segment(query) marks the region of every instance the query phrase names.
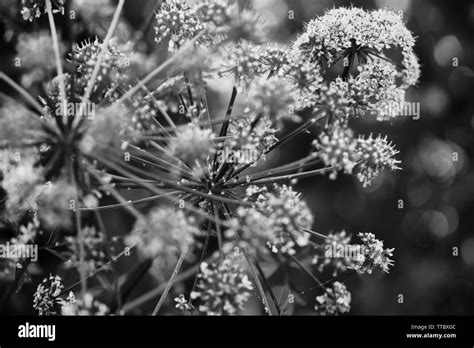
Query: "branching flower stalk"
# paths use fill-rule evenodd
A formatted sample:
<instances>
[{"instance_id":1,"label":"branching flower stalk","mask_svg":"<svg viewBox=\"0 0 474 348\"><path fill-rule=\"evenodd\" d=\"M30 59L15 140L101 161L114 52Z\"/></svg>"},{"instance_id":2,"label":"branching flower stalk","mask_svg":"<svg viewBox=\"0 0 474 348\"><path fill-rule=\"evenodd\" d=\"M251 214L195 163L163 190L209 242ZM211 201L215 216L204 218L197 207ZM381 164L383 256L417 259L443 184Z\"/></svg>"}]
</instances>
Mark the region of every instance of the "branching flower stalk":
<instances>
[{"instance_id":1,"label":"branching flower stalk","mask_svg":"<svg viewBox=\"0 0 474 348\"><path fill-rule=\"evenodd\" d=\"M119 1L104 39L86 40L63 63L56 29L52 2L31 1L21 10L28 21L47 13L50 25L57 73L46 86L46 95L34 97L1 71L0 77L22 96L27 105L11 98L3 98L0 114L1 178L7 201L1 219L19 232L34 219L39 222L28 243L43 243L42 248L62 258L62 245L70 245L68 258L75 260L78 281L66 287L59 276L50 276L36 290L34 306L40 315L125 313L136 310L160 295L152 313L181 311L195 315L234 315L243 312L249 298L255 295L262 301L263 313L282 315L290 313L288 299L278 297L270 272L282 272L287 290L302 295L310 290L292 288L287 267L292 264L315 283L311 290L321 293L312 302L316 314L340 315L349 312L351 296L342 282L322 281L317 273L331 266L334 272L371 273L376 267L388 273L394 249L387 249L372 233L359 233L362 244L350 244L348 235L313 231L318 225L302 195L292 187L301 179L329 175L332 180L340 173L354 176L366 187L384 170L399 170L395 147L385 136L355 135L350 120L373 112L381 122L397 116L391 107L404 101L405 91L419 79L419 64L413 50L414 40L399 15L388 10L366 11L355 7L334 9L308 23L304 31L289 48L261 44L265 31L257 13L230 0L204 1L188 4L179 0L164 0L155 12L156 50L168 50L168 57L155 68L146 69L155 58L137 49L137 42L123 42L113 34L120 23L124 0ZM124 238L109 238L99 212L111 209L124 209L137 221ZM313 138L312 151L305 156L275 167L266 159L299 137ZM223 110L211 113L210 81L232 80L229 102ZM161 285L129 301L129 293L148 274L155 276ZM133 255L141 260L138 269L120 276L114 266L118 259ZM176 305L169 304L174 285L194 276L187 294L175 294ZM359 247L360 253L348 257L328 254L326 247ZM130 200L126 198L128 191L148 192L146 197ZM394 47L402 51L402 62L395 61L388 49ZM91 296L91 292L113 300L106 304ZM43 241L38 230L49 231L52 240ZM110 289L97 280L112 278ZM5 131L10 121L17 126L12 133ZM142 209L142 203L153 203L152 209ZM81 287L78 300L71 292ZM297 124L291 132L285 130L289 124ZM65 3L61 1L53 4L59 9ZM13 104L17 108L13 119L11 113Z\"/></svg>"}]
</instances>

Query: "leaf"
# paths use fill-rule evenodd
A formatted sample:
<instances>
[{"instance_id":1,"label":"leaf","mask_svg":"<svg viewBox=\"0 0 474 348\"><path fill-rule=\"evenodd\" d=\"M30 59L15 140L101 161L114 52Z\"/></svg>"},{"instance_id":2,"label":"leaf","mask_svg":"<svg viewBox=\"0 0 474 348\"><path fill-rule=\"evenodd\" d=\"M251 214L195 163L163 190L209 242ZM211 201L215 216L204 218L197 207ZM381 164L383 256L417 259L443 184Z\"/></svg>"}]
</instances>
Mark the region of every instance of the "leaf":
<instances>
[{"instance_id":1,"label":"leaf","mask_svg":"<svg viewBox=\"0 0 474 348\"><path fill-rule=\"evenodd\" d=\"M16 264L15 275L15 281L14 285L15 289L15 293L19 293L25 283L26 281L27 283L31 281L31 279L28 272L26 268L28 266L26 265L24 266L19 263Z\"/></svg>"}]
</instances>

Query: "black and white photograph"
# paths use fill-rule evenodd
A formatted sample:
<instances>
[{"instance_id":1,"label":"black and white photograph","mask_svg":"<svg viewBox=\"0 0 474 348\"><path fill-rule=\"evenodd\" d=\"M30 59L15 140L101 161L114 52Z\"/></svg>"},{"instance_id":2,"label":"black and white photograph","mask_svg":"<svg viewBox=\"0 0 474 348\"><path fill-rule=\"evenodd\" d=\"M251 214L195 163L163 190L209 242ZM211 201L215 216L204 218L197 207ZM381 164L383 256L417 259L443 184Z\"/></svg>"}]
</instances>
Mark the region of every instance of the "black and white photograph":
<instances>
[{"instance_id":1,"label":"black and white photograph","mask_svg":"<svg viewBox=\"0 0 474 348\"><path fill-rule=\"evenodd\" d=\"M0 0L0 348L18 345L85 344L235 343L352 344L474 345L474 1L429 0Z\"/></svg>"}]
</instances>

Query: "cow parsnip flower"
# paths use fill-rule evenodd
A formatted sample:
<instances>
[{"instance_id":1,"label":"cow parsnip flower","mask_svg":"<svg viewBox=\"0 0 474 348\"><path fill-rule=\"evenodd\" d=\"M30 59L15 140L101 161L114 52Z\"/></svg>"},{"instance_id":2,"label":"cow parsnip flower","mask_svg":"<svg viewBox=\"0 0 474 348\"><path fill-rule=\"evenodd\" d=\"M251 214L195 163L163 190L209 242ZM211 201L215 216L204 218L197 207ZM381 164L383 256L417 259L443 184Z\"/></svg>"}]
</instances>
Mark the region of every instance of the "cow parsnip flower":
<instances>
[{"instance_id":1,"label":"cow parsnip flower","mask_svg":"<svg viewBox=\"0 0 474 348\"><path fill-rule=\"evenodd\" d=\"M197 1L164 0L150 19L155 27L155 43L169 46L164 55L156 54L139 33L131 42L120 31L126 21L115 15L107 36L104 27L78 46L62 61L51 54L51 45L42 48L50 58L32 57L31 47L47 39L43 32L41 37L23 36L18 49L25 58L34 58L22 73L38 68L44 74L44 91L30 98L21 87L5 79L28 102L30 109L21 106L20 100L2 96L0 123L1 146L6 157L0 159L1 178L5 203L2 207L2 221L25 227L23 239L41 230L52 236L45 249L57 255L61 241L69 242L69 257L78 268L74 275L81 287L79 300L60 299L65 289L57 277L47 278L35 294L34 305L40 313L101 314L110 313L89 295L108 290L90 280L135 248L145 258L135 274L126 273L125 289L149 271L161 281L168 281L153 314L160 312L184 264L199 263L200 269L191 289L186 282L175 307L204 314L239 314L254 290L269 314L282 314L283 309L276 301L264 262L276 266L289 262L311 276L319 287L323 284L308 267L314 253L319 254L322 246L340 243L352 247L344 233L325 236L310 229L316 222L308 206L293 186L300 179L330 173L333 179L338 171L357 177L366 186L383 170L398 170L397 149L383 136L356 136L350 127L352 117L373 111L381 121L398 116L387 111L392 104L403 103L406 90L419 79L419 64L413 50L414 38L398 15L386 10L370 11L354 8L333 9L310 22L291 47L261 45L265 32L254 10L235 1ZM330 265L338 272L354 269L361 274L376 269L389 270L393 249L383 249L383 243L370 234L361 235L363 251L355 260L316 260L321 270ZM107 237L101 211L114 208L124 209L136 219L132 229L122 238L126 248L117 255L107 255L112 242ZM317 314L341 314L350 311L350 294L342 283L336 282L315 300ZM307 156L275 166L272 153L295 139L312 137L317 140ZM217 77L229 80L230 99L221 111L211 100L222 86L209 82ZM23 0L23 14L28 21L44 13L46 1ZM83 17L91 16L80 1L81 14L75 24L85 32L92 30ZM132 200L125 197L125 192L137 189L146 196ZM118 285L118 272L106 272L102 278ZM122 303L112 296L110 312L116 313ZM401 62L396 62L388 52L393 49L401 51ZM53 1L53 11L62 9L63 1ZM104 2L103 15L110 14L110 4ZM230 260L229 251L240 258Z\"/></svg>"},{"instance_id":2,"label":"cow parsnip flower","mask_svg":"<svg viewBox=\"0 0 474 348\"><path fill-rule=\"evenodd\" d=\"M324 71L330 69L338 64L342 65L343 71L342 76L336 79L336 84L348 94L351 104L357 106L356 110L361 111L369 110L376 113L381 121L397 116L386 113L386 109L393 109L405 101L405 91L408 87L416 85L420 76L420 67L414 50L415 40L412 34L406 27L401 16L396 12L384 9L369 11L354 7L331 9L323 15L307 23L304 33L300 35L294 44L292 54L294 59L308 61ZM401 51L402 62L395 62L388 53L389 49ZM401 83L395 80L400 79Z\"/></svg>"}]
</instances>

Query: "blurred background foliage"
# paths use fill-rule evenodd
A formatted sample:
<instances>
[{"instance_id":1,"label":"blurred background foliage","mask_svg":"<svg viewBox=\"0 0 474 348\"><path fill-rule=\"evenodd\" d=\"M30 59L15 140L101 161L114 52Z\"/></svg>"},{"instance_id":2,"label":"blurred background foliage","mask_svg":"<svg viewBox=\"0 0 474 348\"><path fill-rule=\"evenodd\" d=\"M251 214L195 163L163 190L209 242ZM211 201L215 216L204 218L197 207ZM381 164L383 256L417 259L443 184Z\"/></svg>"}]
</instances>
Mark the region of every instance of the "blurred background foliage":
<instances>
[{"instance_id":1,"label":"blurred background foliage","mask_svg":"<svg viewBox=\"0 0 474 348\"><path fill-rule=\"evenodd\" d=\"M268 33L268 42L276 41L283 45L291 43L307 21L333 7L354 5L367 9L387 7L402 11L408 27L417 37L416 50L422 65L422 75L418 88L409 90L408 101L421 104L420 118L401 117L389 123L381 123L369 118L353 119L353 128L360 134L386 134L397 146L403 170L394 173L384 172L370 187L364 188L352 177L341 175L335 180L323 177L302 180L296 184L315 214L315 230L325 234L343 229L355 236L359 232L372 232L385 242L386 247L395 247L395 265L389 274L359 275L348 273L338 277L347 285L353 296L352 314L405 314L409 315L458 314L474 314L474 51L474 1L415 0L320 1L302 0L259 0L252 2L271 29ZM18 74L13 67L15 48L8 22L22 23L15 0L0 2L0 69L15 78ZM128 0L125 5L124 15L136 30L140 30L156 4L155 0ZM307 134L290 143L275 156L267 159L273 163L285 162L307 153L314 135ZM31 312L32 287L25 287L21 294L14 296L7 312L16 313ZM123 214L111 211L104 214L109 228L116 236L125 233L132 222ZM302 273L298 288L309 290L302 295L312 304L317 293L310 289L315 285ZM228 95L214 92L215 111L227 104ZM142 287L136 288L137 294L157 285L151 276ZM124 271L132 267L136 259L119 261L119 269ZM223 91L222 81L210 83L210 88ZM150 30L147 40L152 48L154 30ZM23 25L25 32L36 30L30 25ZM51 257L42 263L42 268L49 263L55 264ZM160 50L155 50L152 54L160 55ZM47 28L47 21L39 26ZM6 92L5 86L1 85L0 90ZM145 305L143 313L150 312Z\"/></svg>"}]
</instances>

